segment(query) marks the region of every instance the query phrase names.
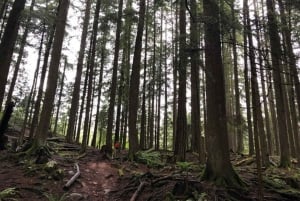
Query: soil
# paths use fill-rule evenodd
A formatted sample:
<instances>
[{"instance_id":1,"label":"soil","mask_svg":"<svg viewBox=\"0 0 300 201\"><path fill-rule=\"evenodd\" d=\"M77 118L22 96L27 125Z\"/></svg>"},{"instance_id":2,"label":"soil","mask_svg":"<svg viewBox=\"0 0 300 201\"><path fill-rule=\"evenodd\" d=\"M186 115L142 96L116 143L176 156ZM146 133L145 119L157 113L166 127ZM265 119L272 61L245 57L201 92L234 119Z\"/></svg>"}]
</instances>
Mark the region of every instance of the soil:
<instances>
[{"instance_id":1,"label":"soil","mask_svg":"<svg viewBox=\"0 0 300 201\"><path fill-rule=\"evenodd\" d=\"M162 201L166 200L222 200L239 200L243 201L257 200L258 185L254 160L252 157L235 154L231 156L235 169L247 186L239 189L218 187L208 182L201 181L200 177L203 171L204 167L197 164L197 156L192 153L188 153L188 161L194 161L194 163L185 163L189 168L185 169L178 164L164 163L164 166L152 164L145 165L145 161L133 162L126 160L126 151L117 154L118 158L112 159L98 149L88 148L85 154L81 155L79 153L80 145L67 144L61 141L58 142L50 141L52 156L50 160L56 165L48 167L51 162L47 165L43 164L35 164L35 158L25 158L9 150L0 151L0 201L1 199L1 192L10 188L14 188L14 192L9 195L2 197L2 201L16 200L29 201L42 200L57 200L61 201L65 200L112 201L129 201L137 200L141 201L152 200ZM273 166L263 171L264 178L263 187L264 200L277 201L300 200L300 170L297 168L292 168L285 170ZM64 188L65 184L69 181L76 172L75 164L79 165L80 175L69 188ZM160 152L160 161L165 162L165 156L171 152ZM276 163L277 157L273 157L273 162ZM135 193L137 198L133 198Z\"/></svg>"}]
</instances>

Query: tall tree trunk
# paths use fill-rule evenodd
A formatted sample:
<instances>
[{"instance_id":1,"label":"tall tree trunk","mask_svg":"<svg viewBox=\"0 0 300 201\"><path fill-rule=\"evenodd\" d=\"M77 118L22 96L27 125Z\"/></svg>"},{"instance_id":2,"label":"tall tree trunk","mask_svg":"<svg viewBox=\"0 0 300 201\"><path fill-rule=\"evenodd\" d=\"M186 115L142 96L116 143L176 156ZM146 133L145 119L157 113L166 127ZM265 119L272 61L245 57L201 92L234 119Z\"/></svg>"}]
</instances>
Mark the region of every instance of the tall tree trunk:
<instances>
[{"instance_id":1,"label":"tall tree trunk","mask_svg":"<svg viewBox=\"0 0 300 201\"><path fill-rule=\"evenodd\" d=\"M139 93L140 71L141 54L142 48L142 39L144 27L145 9L145 0L140 0L139 18L137 30L136 40L134 53L132 66L132 70L130 79L129 100L129 155L129 159L133 159L134 154L138 151L139 148L136 124L137 122L137 117L138 103Z\"/></svg>"},{"instance_id":2,"label":"tall tree trunk","mask_svg":"<svg viewBox=\"0 0 300 201\"><path fill-rule=\"evenodd\" d=\"M84 18L82 31L81 36L80 48L77 63L76 76L73 89L72 96L70 112L69 116L67 132L66 139L67 142L71 142L74 140L73 137L73 133L74 133L76 113L77 113L79 103L80 87L83 66L84 54L86 46L87 33L88 29L89 22L90 16L91 0L86 0L86 4Z\"/></svg>"},{"instance_id":3,"label":"tall tree trunk","mask_svg":"<svg viewBox=\"0 0 300 201\"><path fill-rule=\"evenodd\" d=\"M105 63L105 53L104 55L106 42L106 36L105 38L106 33L104 32L103 36L105 37L103 40L103 42L101 50L101 54L100 71L99 75L98 90L97 100L96 113L95 124L94 129L92 141L91 145L94 147L96 146L96 140L98 131L98 127L100 115L100 104L102 92L102 88L103 82L102 84L103 76L103 72Z\"/></svg>"},{"instance_id":4,"label":"tall tree trunk","mask_svg":"<svg viewBox=\"0 0 300 201\"><path fill-rule=\"evenodd\" d=\"M248 6L248 2L249 1L245 0L243 2L243 20L244 28L243 32L244 44L244 70L245 88L246 102L247 120L248 140L249 151L249 155L253 155L254 153L253 130L252 127L251 108L250 110L251 105L250 100L250 88L249 84L248 67L248 46L246 45L248 40L247 39L248 30L247 26Z\"/></svg>"},{"instance_id":5,"label":"tall tree trunk","mask_svg":"<svg viewBox=\"0 0 300 201\"><path fill-rule=\"evenodd\" d=\"M7 79L10 67L10 65L12 58L14 48L18 33L19 25L19 20L21 13L24 8L26 1L27 0L15 0L13 4L13 6L8 18L3 37L1 38L0 49L0 67L1 71L0 76L0 112L1 110L5 92L5 88L7 83Z\"/></svg>"},{"instance_id":6,"label":"tall tree trunk","mask_svg":"<svg viewBox=\"0 0 300 201\"><path fill-rule=\"evenodd\" d=\"M262 45L261 44L261 35L259 27L259 21L258 14L257 9L258 11L256 0L254 3L255 13L255 18L256 34L258 53L258 57L260 69L260 77L262 92L263 100L263 104L265 120L264 122L265 122L266 133L268 145L268 154L271 155L272 153L273 148L272 143L272 138L270 126L269 110L268 108L267 99L266 88L265 83L267 83L265 80L263 65Z\"/></svg>"},{"instance_id":7,"label":"tall tree trunk","mask_svg":"<svg viewBox=\"0 0 300 201\"><path fill-rule=\"evenodd\" d=\"M28 98L28 100L26 104L24 121L22 127L21 133L19 139L19 145L22 145L25 133L26 128L27 130L29 116L30 112L30 109L34 100L34 92L36 89L37 82L39 69L40 69L40 64L41 58L44 42L44 38L46 30L45 29L45 24L43 24L43 29L39 47L37 63L31 88Z\"/></svg>"},{"instance_id":8,"label":"tall tree trunk","mask_svg":"<svg viewBox=\"0 0 300 201\"><path fill-rule=\"evenodd\" d=\"M34 113L32 119L32 121L30 130L30 134L29 135L31 139L34 135L36 131L36 126L37 128L39 118L40 110L41 103L43 95L44 84L46 76L46 74L48 66L48 62L52 45L54 37L55 30L56 28L56 24L54 23L50 32L47 43L46 48L44 55L44 59L43 64L41 71L41 75L39 85L37 98L34 107Z\"/></svg>"},{"instance_id":9,"label":"tall tree trunk","mask_svg":"<svg viewBox=\"0 0 300 201\"><path fill-rule=\"evenodd\" d=\"M230 186L239 186L243 185L237 174L234 171L230 161L229 154L226 112L226 107L224 79L224 72L221 53L220 31L219 8L217 1L203 0L203 11L206 19L214 19L205 21L205 55L206 77L207 107L207 128L206 132L207 142L207 159L205 171L203 177L204 180L212 181L218 184L226 184Z\"/></svg>"},{"instance_id":10,"label":"tall tree trunk","mask_svg":"<svg viewBox=\"0 0 300 201\"><path fill-rule=\"evenodd\" d=\"M65 73L68 62L67 64L67 59L65 56L64 61L64 65L63 72L60 82L60 88L58 97L57 108L56 112L55 121L53 132L56 136L57 132L57 126L59 117L59 113L61 104L61 100L63 91L63 89L65 82Z\"/></svg>"},{"instance_id":11,"label":"tall tree trunk","mask_svg":"<svg viewBox=\"0 0 300 201\"><path fill-rule=\"evenodd\" d=\"M84 123L83 137L82 141L81 152L85 152L87 147L88 141L87 141L89 133L88 132L89 125L90 111L92 98L93 78L95 61L96 49L97 38L98 28L99 15L100 11L101 0L97 0L96 7L94 15L93 30L91 39L92 41L91 54L89 58L90 60L88 67L87 65L88 71L88 81L87 90L86 107Z\"/></svg>"},{"instance_id":12,"label":"tall tree trunk","mask_svg":"<svg viewBox=\"0 0 300 201\"><path fill-rule=\"evenodd\" d=\"M200 62L200 55L197 49L200 44L200 36L199 31L200 33L199 27L195 19L198 19L198 11L196 1L192 0L190 5L193 18L191 20L190 30L191 34L190 33L191 53L191 111L192 109L191 116L191 122L192 144L192 150L198 153L199 157L200 163L205 163L204 147L202 147L203 143L201 138L201 134L200 111L200 82L199 78L200 78L199 72Z\"/></svg>"},{"instance_id":13,"label":"tall tree trunk","mask_svg":"<svg viewBox=\"0 0 300 201\"><path fill-rule=\"evenodd\" d=\"M84 83L82 97L81 95L81 100L78 120L77 123L77 128L76 135L75 139L76 143L79 143L81 130L82 123L82 119L83 115L85 102L87 93L85 92L87 92L88 78L89 72L88 74L89 69L87 67L86 69ZM89 56L87 57L90 57L91 51L88 52ZM89 61L87 64L88 67L89 63ZM92 43L92 40L91 41Z\"/></svg>"},{"instance_id":14,"label":"tall tree trunk","mask_svg":"<svg viewBox=\"0 0 300 201\"><path fill-rule=\"evenodd\" d=\"M143 83L142 94L143 92L142 99L142 106L141 110L142 110L141 118L141 122L140 141L140 145L141 149L145 149L146 147L146 124L146 86L147 68L147 62L148 44L148 29L149 25L148 18L149 18L148 7L149 1L147 0L146 3L146 16L145 23L146 21L145 29L146 27L145 34L145 44L144 50L145 48L144 57L144 70L143 79Z\"/></svg>"},{"instance_id":15,"label":"tall tree trunk","mask_svg":"<svg viewBox=\"0 0 300 201\"><path fill-rule=\"evenodd\" d=\"M281 47L280 42L280 38L278 32L279 31L277 22L275 14L275 6L273 0L266 0L267 10L268 26L271 50L272 65L273 71L273 77L275 93L276 106L277 118L279 129L280 148L281 152L280 159L280 167L286 168L290 166L290 155L287 131L286 118L285 120L286 111L284 101L284 94L285 92L283 88L283 81L281 72L282 70L281 61L280 59L282 55Z\"/></svg>"},{"instance_id":16,"label":"tall tree trunk","mask_svg":"<svg viewBox=\"0 0 300 201\"><path fill-rule=\"evenodd\" d=\"M235 119L237 135L237 152L241 154L244 150L244 144L242 128L242 118L240 108L240 97L239 86L238 67L238 62L236 34L236 18L234 6L234 1L233 1L230 6L231 6L231 17L233 22L232 31L232 44L233 52L234 72L234 84L235 104Z\"/></svg>"},{"instance_id":17,"label":"tall tree trunk","mask_svg":"<svg viewBox=\"0 0 300 201\"><path fill-rule=\"evenodd\" d=\"M10 101L11 103L12 96L16 82L22 59L27 38L29 30L29 25L31 21L31 17L33 9L35 4L35 0L32 0L29 12L29 15L26 21L25 29L21 39L19 53L18 51L18 56L17 61L15 66L13 75L12 79L8 93L6 101L6 106Z\"/></svg>"},{"instance_id":18,"label":"tall tree trunk","mask_svg":"<svg viewBox=\"0 0 300 201\"><path fill-rule=\"evenodd\" d=\"M288 59L288 63L290 75L286 75L290 77L289 81L294 83L298 109L298 114L300 114L300 83L297 68L295 56L293 49L292 42L290 26L289 28L288 23L286 12L286 9L283 4L282 0L278 0L280 10L281 22L284 26L282 26L283 35L284 43L286 47L286 50ZM295 149L298 161L300 161L300 147L298 130L297 126L298 122L297 118L295 118L296 114L295 107L295 101L291 100L294 99L294 91L293 87L289 87L289 93L290 95L289 100L292 117L293 121Z\"/></svg>"},{"instance_id":19,"label":"tall tree trunk","mask_svg":"<svg viewBox=\"0 0 300 201\"><path fill-rule=\"evenodd\" d=\"M107 145L110 152L111 152L112 144L112 135L114 116L115 100L117 85L118 62L119 58L120 40L122 21L123 0L119 0L118 10L117 23L116 33L115 46L114 52L113 67L113 72L111 84L110 89L110 96L108 112L108 122L106 136L106 145Z\"/></svg>"},{"instance_id":20,"label":"tall tree trunk","mask_svg":"<svg viewBox=\"0 0 300 201\"><path fill-rule=\"evenodd\" d=\"M158 150L159 150L160 146L160 132L161 110L161 106L162 82L162 68L163 52L162 54L163 48L162 35L162 31L163 23L162 25L163 15L163 11L161 6L161 13L160 20L161 18L160 25L160 50L159 48L160 53L159 57L158 74L157 87L158 91L157 100L157 113L156 134L156 138L155 149Z\"/></svg>"},{"instance_id":21,"label":"tall tree trunk","mask_svg":"<svg viewBox=\"0 0 300 201\"><path fill-rule=\"evenodd\" d=\"M257 147L260 149L255 151L257 152L261 152L261 156L262 164L266 166L269 166L269 155L267 147L266 135L264 127L262 114L259 91L257 74L256 69L257 69L256 65L254 48L253 41L251 25L250 26L249 7L247 10L247 24L248 38L249 48L248 46L249 51L249 55L251 70L251 84L252 100L253 120L253 124L258 127L253 129L258 132L254 132L254 136L255 135L259 136L259 139L260 147L258 143Z\"/></svg>"},{"instance_id":22,"label":"tall tree trunk","mask_svg":"<svg viewBox=\"0 0 300 201\"><path fill-rule=\"evenodd\" d=\"M47 136L47 132L50 124L51 113L52 113L55 94L57 86L58 73L59 69L59 64L61 56L61 53L64 36L67 17L68 10L69 6L69 0L61 0L58 15L56 21L56 28L55 35L53 43L53 47L51 55L51 59L49 67L49 72L47 82L47 86L45 94L44 103L42 109L41 116L36 135L35 142L37 146L41 146L45 145L46 140Z\"/></svg>"},{"instance_id":23,"label":"tall tree trunk","mask_svg":"<svg viewBox=\"0 0 300 201\"><path fill-rule=\"evenodd\" d=\"M180 161L185 161L186 144L187 134L186 135L187 127L186 104L186 82L187 74L186 76L187 59L185 50L186 48L186 12L185 14L186 9L185 0L180 0L179 17L179 63L178 67L179 75L179 82L178 101L177 118L175 146L174 154L176 159Z\"/></svg>"},{"instance_id":24,"label":"tall tree trunk","mask_svg":"<svg viewBox=\"0 0 300 201\"><path fill-rule=\"evenodd\" d=\"M178 95L177 90L178 70L179 69L178 54L178 41L177 43L178 37L178 3L176 3L175 14L175 31L172 23L172 33L173 45L172 47L173 51L173 55L174 55L172 60L173 66L173 150L175 150L176 133L177 119L177 107L178 105L177 98ZM173 35L174 31L175 33L175 38Z\"/></svg>"}]
</instances>

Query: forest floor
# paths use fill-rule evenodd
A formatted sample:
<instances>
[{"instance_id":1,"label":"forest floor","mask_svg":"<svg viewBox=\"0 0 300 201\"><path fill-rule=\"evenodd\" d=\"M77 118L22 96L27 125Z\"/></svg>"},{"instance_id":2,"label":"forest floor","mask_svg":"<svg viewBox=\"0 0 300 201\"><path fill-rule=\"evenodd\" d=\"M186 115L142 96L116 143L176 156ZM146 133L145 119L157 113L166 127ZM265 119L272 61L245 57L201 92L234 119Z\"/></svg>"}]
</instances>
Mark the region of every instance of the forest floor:
<instances>
[{"instance_id":1,"label":"forest floor","mask_svg":"<svg viewBox=\"0 0 300 201\"><path fill-rule=\"evenodd\" d=\"M62 201L66 200L111 201L155 201L179 200L214 201L227 201L236 200L243 201L257 200L258 184L254 157L243 156L236 154L231 154L231 159L235 169L247 186L242 189L219 187L200 180L204 167L197 164L197 156L191 152L186 155L189 162L173 164L166 163L172 152L159 152L149 151L141 152L138 157L138 162L129 162L126 158L126 151L119 153L118 158L112 159L107 158L105 154L98 149L88 148L86 154L79 155L80 145L68 144L57 139L48 141L52 156L48 164L35 164L35 158L27 158L8 150L0 151L0 201L32 201L39 200ZM296 168L282 169L273 166L263 171L263 200L282 201L290 200L295 201L300 199L300 170ZM63 187L76 173L75 163L79 165L80 175L70 187ZM274 165L279 161L276 157L271 157Z\"/></svg>"}]
</instances>

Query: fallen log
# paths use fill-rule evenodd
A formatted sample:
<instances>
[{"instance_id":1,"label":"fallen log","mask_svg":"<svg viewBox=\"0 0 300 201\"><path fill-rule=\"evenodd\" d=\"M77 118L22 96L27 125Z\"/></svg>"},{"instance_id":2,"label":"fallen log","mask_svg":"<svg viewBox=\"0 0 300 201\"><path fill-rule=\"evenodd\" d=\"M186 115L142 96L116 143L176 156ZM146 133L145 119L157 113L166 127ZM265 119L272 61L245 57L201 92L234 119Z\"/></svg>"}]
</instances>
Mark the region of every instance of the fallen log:
<instances>
[{"instance_id":1,"label":"fallen log","mask_svg":"<svg viewBox=\"0 0 300 201\"><path fill-rule=\"evenodd\" d=\"M144 187L144 186L148 184L148 182L143 182L145 181L141 182L139 186L131 198L130 201L136 201L137 199L137 198L142 191Z\"/></svg>"},{"instance_id":2,"label":"fallen log","mask_svg":"<svg viewBox=\"0 0 300 201\"><path fill-rule=\"evenodd\" d=\"M80 171L79 166L76 162L75 166L77 171L76 172L70 180L65 184L63 188L64 190L68 190L69 188L76 180L80 175Z\"/></svg>"}]
</instances>

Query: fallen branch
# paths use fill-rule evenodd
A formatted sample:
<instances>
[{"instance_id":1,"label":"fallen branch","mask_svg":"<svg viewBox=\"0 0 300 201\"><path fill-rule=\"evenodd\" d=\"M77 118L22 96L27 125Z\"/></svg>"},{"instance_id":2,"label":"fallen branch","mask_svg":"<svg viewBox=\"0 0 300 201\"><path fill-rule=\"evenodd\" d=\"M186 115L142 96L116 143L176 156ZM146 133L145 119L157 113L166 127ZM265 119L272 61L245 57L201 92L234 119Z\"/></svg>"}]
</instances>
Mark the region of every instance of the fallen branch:
<instances>
[{"instance_id":1,"label":"fallen branch","mask_svg":"<svg viewBox=\"0 0 300 201\"><path fill-rule=\"evenodd\" d=\"M166 175L168 176L161 177L157 179L152 181L152 184L154 184L161 181L166 180L170 180L168 179L172 180L173 178L173 176L171 175Z\"/></svg>"},{"instance_id":2,"label":"fallen branch","mask_svg":"<svg viewBox=\"0 0 300 201\"><path fill-rule=\"evenodd\" d=\"M64 190L68 190L69 188L76 180L80 175L80 171L79 166L77 163L75 164L76 168L77 171L69 181L65 184L63 188Z\"/></svg>"},{"instance_id":3,"label":"fallen branch","mask_svg":"<svg viewBox=\"0 0 300 201\"><path fill-rule=\"evenodd\" d=\"M130 201L136 201L137 199L137 198L141 192L143 190L144 186L148 184L148 182L143 182L145 181L141 182L139 186L131 198Z\"/></svg>"}]
</instances>

